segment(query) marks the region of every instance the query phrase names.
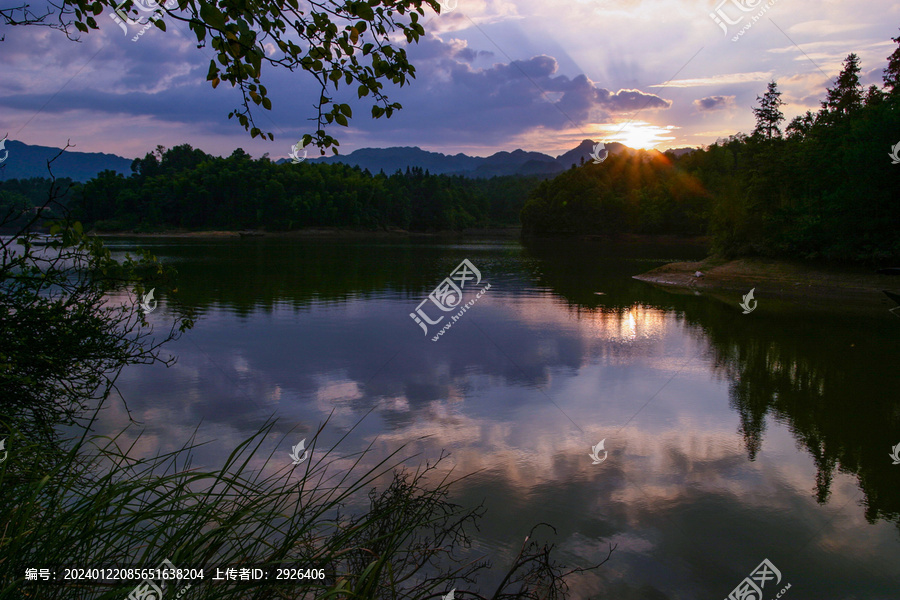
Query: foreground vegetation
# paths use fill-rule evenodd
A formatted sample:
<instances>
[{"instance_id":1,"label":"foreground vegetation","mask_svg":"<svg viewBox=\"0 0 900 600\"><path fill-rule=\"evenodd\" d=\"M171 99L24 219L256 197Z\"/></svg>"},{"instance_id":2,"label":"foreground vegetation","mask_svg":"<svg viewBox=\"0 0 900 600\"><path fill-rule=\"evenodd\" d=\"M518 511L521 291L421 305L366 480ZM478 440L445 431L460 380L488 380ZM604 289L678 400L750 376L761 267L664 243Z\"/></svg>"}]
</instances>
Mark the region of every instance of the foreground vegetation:
<instances>
[{"instance_id":1,"label":"foreground vegetation","mask_svg":"<svg viewBox=\"0 0 900 600\"><path fill-rule=\"evenodd\" d=\"M900 47L888 59L883 89L873 85L865 92L860 83L860 61L852 53L816 115L809 112L790 121L783 135L780 92L772 81L754 112L758 124L751 135L739 134L704 149L683 155L648 153L610 155L602 164L585 164L538 186L522 211L523 231L530 234L583 234L640 233L709 234L714 251L725 256L758 255L872 262L900 258L900 170L888 155L900 137Z\"/></svg>"}]
</instances>

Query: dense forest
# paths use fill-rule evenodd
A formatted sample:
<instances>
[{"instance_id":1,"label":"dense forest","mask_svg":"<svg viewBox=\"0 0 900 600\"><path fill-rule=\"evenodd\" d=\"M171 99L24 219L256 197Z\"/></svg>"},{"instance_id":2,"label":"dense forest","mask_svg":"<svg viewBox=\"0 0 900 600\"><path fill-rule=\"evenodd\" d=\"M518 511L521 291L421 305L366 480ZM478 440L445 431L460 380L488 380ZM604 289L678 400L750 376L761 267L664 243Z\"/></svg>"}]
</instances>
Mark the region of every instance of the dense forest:
<instances>
[{"instance_id":1,"label":"dense forest","mask_svg":"<svg viewBox=\"0 0 900 600\"><path fill-rule=\"evenodd\" d=\"M348 227L366 229L398 228L416 231L455 230L518 224L518 214L530 190L539 183L537 179L510 177L476 180L444 175L431 175L416 168L386 176L342 164L274 163L265 157L255 161L240 148L227 158L213 157L185 144L168 150L161 148L132 163L133 176L127 178L112 172L104 172L85 184L76 197L77 217L99 230L218 229L264 228L268 230L289 230L312 227Z\"/></svg>"},{"instance_id":2,"label":"dense forest","mask_svg":"<svg viewBox=\"0 0 900 600\"><path fill-rule=\"evenodd\" d=\"M626 232L643 233L710 234L713 250L725 256L754 254L853 261L876 261L900 256L900 167L888 156L900 139L900 47L888 59L883 88L873 85L865 91L860 83L860 58L851 53L817 114L809 112L792 120L782 133L781 93L773 80L753 110L758 124L750 135L738 134L707 148L680 156L642 152L613 155L600 164L586 163L538 186L522 211L523 231L528 234L602 234Z\"/></svg>"},{"instance_id":3,"label":"dense forest","mask_svg":"<svg viewBox=\"0 0 900 600\"><path fill-rule=\"evenodd\" d=\"M53 181L40 177L25 179L14 179L3 181L0 187L0 220L3 224L0 230L12 231L26 223L47 203ZM41 217L48 219L60 218L61 214L61 203L55 201L48 204L42 212ZM55 185L62 190L70 189L78 184L67 178L57 179Z\"/></svg>"},{"instance_id":4,"label":"dense forest","mask_svg":"<svg viewBox=\"0 0 900 600\"><path fill-rule=\"evenodd\" d=\"M416 167L388 176L341 164L288 163L276 164L265 157L255 160L239 148L226 158L214 157L184 144L170 149L161 148L133 162L130 178L108 170L82 185L72 184L67 205L73 216L97 231L127 231L148 232L181 228L198 230L263 228L274 232L314 227L340 227L371 230L397 228L413 231L443 231L519 225L519 214L529 192L539 183L539 178L507 176L473 180L461 176L433 175ZM8 180L0 190L0 210L26 210L46 202L50 180L35 178L26 180ZM58 181L64 188L72 182Z\"/></svg>"}]
</instances>

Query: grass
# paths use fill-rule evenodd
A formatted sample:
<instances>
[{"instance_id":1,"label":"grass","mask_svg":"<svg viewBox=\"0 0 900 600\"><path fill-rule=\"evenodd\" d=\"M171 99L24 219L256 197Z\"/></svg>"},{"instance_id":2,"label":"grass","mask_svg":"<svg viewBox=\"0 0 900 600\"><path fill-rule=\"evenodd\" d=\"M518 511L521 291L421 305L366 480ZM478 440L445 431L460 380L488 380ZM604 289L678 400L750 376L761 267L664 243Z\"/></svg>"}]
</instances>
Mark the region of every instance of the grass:
<instances>
[{"instance_id":1,"label":"grass","mask_svg":"<svg viewBox=\"0 0 900 600\"><path fill-rule=\"evenodd\" d=\"M194 439L178 450L146 459L131 458L137 440L120 448L122 437L82 436L54 446L30 444L11 430L9 459L0 466L0 598L124 600L139 581L43 583L24 580L27 568L54 568L61 579L64 567L156 567L167 559L180 568L207 568L205 581L180 582L166 590L164 598L195 599L415 599L438 598L456 586L458 599L560 598L565 594L564 572L550 560L551 546L526 543L496 591L488 595L460 589L492 565L463 556L471 541L467 532L482 515L482 508L465 509L448 501L451 482L447 474L431 485L437 462L412 471L401 467L403 447L371 466L362 466L369 449L353 457L338 457L337 448L349 432L330 449L313 452L318 432L311 445L311 455L318 458L294 467L285 458L283 468L252 470L261 458L273 465L272 454L262 455L262 444L275 425L272 420L233 451L220 470L201 470L191 467ZM323 568L325 580L282 582L270 580L236 583L211 581L216 568L267 567ZM368 508L355 514L347 510L367 498ZM389 482L378 492L378 482Z\"/></svg>"}]
</instances>

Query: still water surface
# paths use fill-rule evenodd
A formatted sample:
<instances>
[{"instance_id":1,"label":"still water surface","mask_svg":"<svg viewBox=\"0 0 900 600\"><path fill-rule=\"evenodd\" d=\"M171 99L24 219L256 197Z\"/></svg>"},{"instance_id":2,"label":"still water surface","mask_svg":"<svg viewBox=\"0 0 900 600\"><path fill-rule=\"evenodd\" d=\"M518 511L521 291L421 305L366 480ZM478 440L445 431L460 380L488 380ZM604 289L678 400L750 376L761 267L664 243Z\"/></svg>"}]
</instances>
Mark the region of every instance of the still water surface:
<instances>
[{"instance_id":1,"label":"still water surface","mask_svg":"<svg viewBox=\"0 0 900 600\"><path fill-rule=\"evenodd\" d=\"M668 293L630 277L669 261L701 258L702 250L683 246L618 248L604 244L551 242L524 246L517 241L325 240L263 238L215 240L154 239L109 241L114 251L132 250L138 243L178 269L178 299L199 312L196 327L167 349L179 359L175 368L133 366L120 377L120 387L143 434L135 451L146 455L181 447L199 424L196 466L216 467L269 417L278 418L275 456L289 463L289 449L332 415L319 442L324 448L357 424L340 449L349 455L371 444L373 461L404 445L412 467L447 450L454 475L474 474L456 485L454 501L467 506L485 505L487 512L474 546L500 569L513 559L533 524L546 521L557 529L558 560L569 566L588 566L605 558L610 542L618 547L603 568L570 579L572 598L661 599L723 599L766 558L783 574L778 589L769 581L763 597L769 600L789 582L785 599L900 599L900 465L891 465L890 448L900 442L900 320L890 314L850 317L781 306L770 309L764 296L753 313L743 316L738 293L731 304L700 295ZM491 288L435 343L408 315L464 259L472 261ZM121 402L112 402L98 429L111 432L129 424ZM171 323L165 294L149 320L162 331ZM607 459L595 465L588 454L604 439Z\"/></svg>"}]
</instances>

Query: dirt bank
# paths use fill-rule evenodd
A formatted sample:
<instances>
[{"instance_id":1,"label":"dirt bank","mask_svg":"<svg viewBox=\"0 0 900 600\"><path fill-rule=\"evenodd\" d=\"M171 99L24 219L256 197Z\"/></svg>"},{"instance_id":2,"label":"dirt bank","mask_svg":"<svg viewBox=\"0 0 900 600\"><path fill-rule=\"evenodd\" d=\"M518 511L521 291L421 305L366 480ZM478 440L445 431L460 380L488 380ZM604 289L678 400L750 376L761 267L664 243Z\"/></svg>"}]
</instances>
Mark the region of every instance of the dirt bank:
<instances>
[{"instance_id":1,"label":"dirt bank","mask_svg":"<svg viewBox=\"0 0 900 600\"><path fill-rule=\"evenodd\" d=\"M698 292L718 297L729 302L740 301L743 294L755 289L754 296L761 303L765 297L795 304L850 311L861 309L886 311L896 305L883 294L882 290L900 291L900 277L876 274L874 268L858 267L824 267L795 262L753 258L728 261L717 259L708 259L698 262L671 263L633 277L678 293ZM694 276L697 271L703 272L702 278Z\"/></svg>"}]
</instances>

